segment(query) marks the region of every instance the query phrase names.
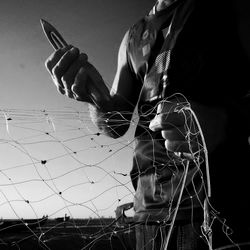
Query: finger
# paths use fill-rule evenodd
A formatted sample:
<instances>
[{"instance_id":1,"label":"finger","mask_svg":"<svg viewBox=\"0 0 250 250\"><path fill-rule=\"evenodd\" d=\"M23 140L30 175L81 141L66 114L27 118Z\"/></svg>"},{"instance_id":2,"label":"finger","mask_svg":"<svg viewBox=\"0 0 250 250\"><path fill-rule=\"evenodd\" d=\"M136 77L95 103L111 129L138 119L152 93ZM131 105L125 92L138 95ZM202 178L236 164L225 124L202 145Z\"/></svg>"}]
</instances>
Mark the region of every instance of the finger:
<instances>
[{"instance_id":1,"label":"finger","mask_svg":"<svg viewBox=\"0 0 250 250\"><path fill-rule=\"evenodd\" d=\"M52 71L52 75L53 75L55 81L60 85L62 85L61 77L62 79L62 77L66 72L72 63L78 58L79 54L79 49L75 48L72 48L66 52L60 59L57 64L53 67Z\"/></svg>"},{"instance_id":2,"label":"finger","mask_svg":"<svg viewBox=\"0 0 250 250\"><path fill-rule=\"evenodd\" d=\"M152 121L151 121L149 126L150 130L154 131L166 130L171 129L175 127L179 127L184 125L185 123L185 117L183 113L173 112L172 113L162 114L161 113L156 115Z\"/></svg>"},{"instance_id":3,"label":"finger","mask_svg":"<svg viewBox=\"0 0 250 250\"><path fill-rule=\"evenodd\" d=\"M163 138L167 140L174 141L182 141L186 140L187 131L186 130L184 126L180 126L182 127L174 127L170 129L166 130L162 130L161 133Z\"/></svg>"},{"instance_id":4,"label":"finger","mask_svg":"<svg viewBox=\"0 0 250 250\"><path fill-rule=\"evenodd\" d=\"M72 86L72 90L75 95L76 95L77 99L77 100L86 101L96 105L98 107L100 107L100 103L102 103L104 98L102 97L107 94L106 93L106 88L103 92L102 90L103 84L104 84L101 78L92 71L90 73L90 66L93 70L94 67L90 64L89 63L85 66L87 66L87 71L86 69L82 67L79 71L75 79L74 85Z\"/></svg>"},{"instance_id":5,"label":"finger","mask_svg":"<svg viewBox=\"0 0 250 250\"><path fill-rule=\"evenodd\" d=\"M199 144L195 141L191 141L189 142L185 140L185 141L178 140L174 141L170 140L165 140L165 147L167 151L174 152L189 153L193 154L197 152L199 149Z\"/></svg>"},{"instance_id":6,"label":"finger","mask_svg":"<svg viewBox=\"0 0 250 250\"><path fill-rule=\"evenodd\" d=\"M196 160L195 159L195 155L191 153L179 152L174 152L174 154L178 157L182 159L186 159L190 161Z\"/></svg>"},{"instance_id":7,"label":"finger","mask_svg":"<svg viewBox=\"0 0 250 250\"><path fill-rule=\"evenodd\" d=\"M72 45L69 45L65 47L57 50L49 57L48 58L45 62L45 66L51 75L52 75L52 70L56 64L57 64L60 59L66 52L72 48Z\"/></svg>"},{"instance_id":8,"label":"finger","mask_svg":"<svg viewBox=\"0 0 250 250\"><path fill-rule=\"evenodd\" d=\"M66 72L62 77L61 80L65 88L71 89L71 87L73 84L77 75L77 74L82 66L83 66L86 61L87 56L86 55L81 53L78 58L78 59L73 62L70 66Z\"/></svg>"},{"instance_id":9,"label":"finger","mask_svg":"<svg viewBox=\"0 0 250 250\"><path fill-rule=\"evenodd\" d=\"M81 67L76 76L73 85L71 86L71 90L73 94L75 99L79 101L90 102L88 103L93 103L89 95L87 87L87 83L89 80L88 74L86 70L82 67Z\"/></svg>"},{"instance_id":10,"label":"finger","mask_svg":"<svg viewBox=\"0 0 250 250\"><path fill-rule=\"evenodd\" d=\"M176 106L177 108L177 103L174 101L162 101L157 107L157 114L163 113L162 114L175 112Z\"/></svg>"},{"instance_id":11,"label":"finger","mask_svg":"<svg viewBox=\"0 0 250 250\"><path fill-rule=\"evenodd\" d=\"M92 100L93 98L96 102L96 104L99 103L99 105L103 105L103 103L108 103L110 100L110 94L109 90L106 86L102 77L97 70L92 64L88 63L86 64L89 75L89 76L91 80L92 84L89 85L89 89L91 96L92 94Z\"/></svg>"}]
</instances>

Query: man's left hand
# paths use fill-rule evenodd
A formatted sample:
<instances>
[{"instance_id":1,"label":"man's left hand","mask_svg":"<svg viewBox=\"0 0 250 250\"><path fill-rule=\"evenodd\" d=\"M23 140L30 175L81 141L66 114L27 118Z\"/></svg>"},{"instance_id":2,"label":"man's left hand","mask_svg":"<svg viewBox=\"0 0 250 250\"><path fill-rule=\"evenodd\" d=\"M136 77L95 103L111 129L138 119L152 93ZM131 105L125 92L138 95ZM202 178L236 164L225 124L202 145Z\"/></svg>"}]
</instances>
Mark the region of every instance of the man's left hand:
<instances>
[{"instance_id":1,"label":"man's left hand","mask_svg":"<svg viewBox=\"0 0 250 250\"><path fill-rule=\"evenodd\" d=\"M149 128L153 131L161 131L162 136L165 140L165 146L167 151L174 152L187 153L192 155L206 147L211 152L225 139L225 130L227 119L226 113L224 109L220 107L211 106L211 107L206 106L193 102L188 102L183 99L179 100L169 101L162 101L157 108L157 114L151 122Z\"/></svg>"}]
</instances>

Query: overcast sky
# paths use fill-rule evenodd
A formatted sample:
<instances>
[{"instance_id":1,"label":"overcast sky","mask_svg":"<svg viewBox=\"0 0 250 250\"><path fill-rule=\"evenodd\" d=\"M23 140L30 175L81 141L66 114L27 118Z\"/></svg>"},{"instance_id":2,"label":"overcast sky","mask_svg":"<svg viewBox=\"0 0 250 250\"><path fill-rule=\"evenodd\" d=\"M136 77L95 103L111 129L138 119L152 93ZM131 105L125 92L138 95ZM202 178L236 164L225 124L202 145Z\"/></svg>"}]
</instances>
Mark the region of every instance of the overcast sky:
<instances>
[{"instance_id":1,"label":"overcast sky","mask_svg":"<svg viewBox=\"0 0 250 250\"><path fill-rule=\"evenodd\" d=\"M67 42L78 47L89 56L89 60L98 68L106 82L111 85L116 69L117 54L120 42L127 29L137 20L150 10L154 1L131 0L7 0L0 2L0 81L1 136L0 151L2 156L0 164L1 173L0 178L0 213L3 218L34 217L48 214L53 217L61 216L65 213L78 217L92 216L96 213L107 216L113 216L117 201L131 192L132 188L130 184L126 187L119 184L129 181L129 171L131 167L131 155L130 142L126 141L116 144L106 138L92 137L95 130L84 125L85 119L79 120L75 119L65 121L63 117L58 120L52 115L45 125L37 110L76 110L80 111L87 109L85 105L58 94L44 66L45 59L54 51L42 32L39 20L42 18L52 23L61 33ZM8 109L16 109L7 125L4 111ZM95 169L81 168L85 164L94 164L101 162ZM108 171L113 173L113 171L127 173L126 180L124 175L107 175ZM41 180L51 177L56 179L46 183ZM126 196L121 202L133 201L131 196L126 201ZM77 152L76 159L72 155L71 149ZM40 164L41 160L47 161L45 166ZM27 110L19 117L20 110ZM89 185L92 181L99 182L94 185ZM67 190L62 194L58 195L62 190ZM74 202L82 205L73 206ZM25 181L23 184L12 184ZM52 134L44 134L48 130ZM80 125L81 121L81 130L77 131ZM61 200L60 195L66 198ZM28 110L34 110L30 114ZM24 200L30 201L25 204ZM67 172L73 170L71 174Z\"/></svg>"},{"instance_id":2,"label":"overcast sky","mask_svg":"<svg viewBox=\"0 0 250 250\"><path fill-rule=\"evenodd\" d=\"M47 73L44 67L44 62L53 50L48 43L41 29L39 19L42 18L52 23L62 34L68 43L72 44L78 47L89 55L89 59L100 71L107 82L111 84L115 73L118 48L123 35L128 28L132 24L149 10L153 1L133 0L61 0L8 0L0 2L0 74L1 78L0 107L28 107L35 108L60 106L71 105L78 105L73 102L57 94Z\"/></svg>"}]
</instances>

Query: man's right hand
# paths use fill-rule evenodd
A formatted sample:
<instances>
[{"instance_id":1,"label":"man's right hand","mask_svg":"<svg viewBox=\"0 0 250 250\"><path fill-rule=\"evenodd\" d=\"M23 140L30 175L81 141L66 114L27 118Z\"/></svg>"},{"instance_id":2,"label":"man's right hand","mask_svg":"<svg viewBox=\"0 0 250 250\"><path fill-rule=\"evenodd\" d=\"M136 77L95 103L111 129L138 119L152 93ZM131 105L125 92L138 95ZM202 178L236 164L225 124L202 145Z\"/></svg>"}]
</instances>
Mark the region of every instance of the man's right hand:
<instances>
[{"instance_id":1,"label":"man's right hand","mask_svg":"<svg viewBox=\"0 0 250 250\"><path fill-rule=\"evenodd\" d=\"M110 97L109 91L104 82L101 76L94 66L88 62L88 58L86 54L80 52L78 48L77 48L70 45L63 48L57 50L46 60L45 65L47 69L51 75L52 79L56 86L58 91L62 94L79 101L87 102L99 106L108 101Z\"/></svg>"}]
</instances>

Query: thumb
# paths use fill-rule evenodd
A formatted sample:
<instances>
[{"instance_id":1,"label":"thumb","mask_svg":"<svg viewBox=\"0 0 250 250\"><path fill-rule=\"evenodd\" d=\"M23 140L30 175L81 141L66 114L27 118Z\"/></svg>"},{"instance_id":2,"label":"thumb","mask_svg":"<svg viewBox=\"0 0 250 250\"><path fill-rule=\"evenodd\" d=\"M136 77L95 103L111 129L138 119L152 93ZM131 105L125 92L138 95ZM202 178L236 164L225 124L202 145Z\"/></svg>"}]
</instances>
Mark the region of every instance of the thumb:
<instances>
[{"instance_id":1,"label":"thumb","mask_svg":"<svg viewBox=\"0 0 250 250\"><path fill-rule=\"evenodd\" d=\"M71 90L73 94L75 100L86 102L93 103L91 100L91 99L89 96L87 86L88 78L87 71L82 67L81 67L78 72L75 78L73 85L71 86Z\"/></svg>"},{"instance_id":2,"label":"thumb","mask_svg":"<svg viewBox=\"0 0 250 250\"><path fill-rule=\"evenodd\" d=\"M110 96L109 91L102 78L100 74L96 74L97 71L92 71L91 69L82 67L79 71L75 80L75 82L72 86L72 92L76 94L76 98L79 100L85 99L83 100L93 104L94 104L99 108L105 103L109 101L110 100Z\"/></svg>"}]
</instances>

